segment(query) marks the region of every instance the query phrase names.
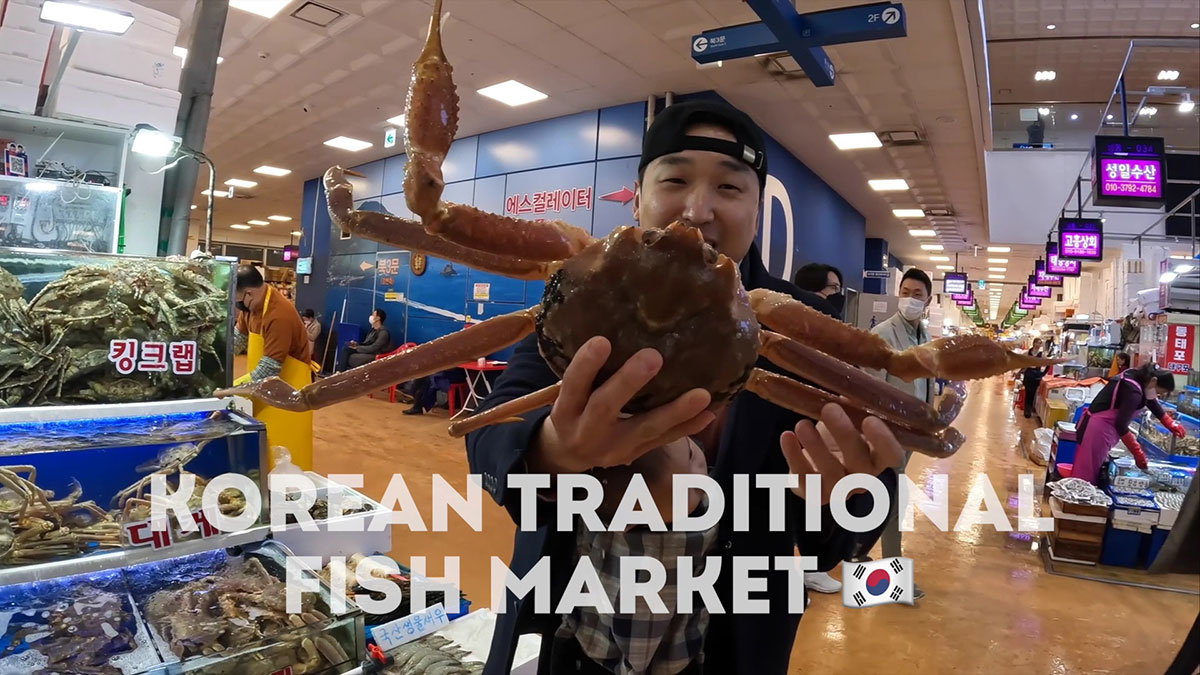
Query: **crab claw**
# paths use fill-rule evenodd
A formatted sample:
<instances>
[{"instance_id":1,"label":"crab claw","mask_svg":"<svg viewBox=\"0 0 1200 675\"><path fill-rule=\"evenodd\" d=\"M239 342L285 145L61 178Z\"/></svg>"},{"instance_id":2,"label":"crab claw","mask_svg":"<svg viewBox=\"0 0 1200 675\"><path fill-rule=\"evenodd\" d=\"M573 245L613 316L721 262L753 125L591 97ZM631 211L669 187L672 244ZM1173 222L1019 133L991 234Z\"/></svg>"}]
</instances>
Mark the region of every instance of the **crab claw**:
<instances>
[{"instance_id":1,"label":"crab claw","mask_svg":"<svg viewBox=\"0 0 1200 675\"><path fill-rule=\"evenodd\" d=\"M225 398L235 396L240 396L251 399L259 403L291 412L304 412L312 409L301 392L279 377L270 377L263 380L253 382L241 386L219 390L214 395L218 398Z\"/></svg>"}]
</instances>

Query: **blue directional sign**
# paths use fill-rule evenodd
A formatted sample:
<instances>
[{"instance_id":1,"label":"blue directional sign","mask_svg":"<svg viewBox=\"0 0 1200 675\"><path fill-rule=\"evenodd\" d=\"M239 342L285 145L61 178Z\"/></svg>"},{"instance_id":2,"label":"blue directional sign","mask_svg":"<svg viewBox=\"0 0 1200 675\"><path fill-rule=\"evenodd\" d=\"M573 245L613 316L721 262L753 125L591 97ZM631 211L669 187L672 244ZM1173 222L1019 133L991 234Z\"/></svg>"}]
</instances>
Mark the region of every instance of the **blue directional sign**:
<instances>
[{"instance_id":1,"label":"blue directional sign","mask_svg":"<svg viewBox=\"0 0 1200 675\"><path fill-rule=\"evenodd\" d=\"M834 82L834 66L822 47L832 45L907 36L906 17L902 4L894 3L878 3L799 15L787 0L745 0L761 18L761 22L718 28L692 37L692 57L699 63L710 63L781 51L789 52L816 86L831 86Z\"/></svg>"}]
</instances>

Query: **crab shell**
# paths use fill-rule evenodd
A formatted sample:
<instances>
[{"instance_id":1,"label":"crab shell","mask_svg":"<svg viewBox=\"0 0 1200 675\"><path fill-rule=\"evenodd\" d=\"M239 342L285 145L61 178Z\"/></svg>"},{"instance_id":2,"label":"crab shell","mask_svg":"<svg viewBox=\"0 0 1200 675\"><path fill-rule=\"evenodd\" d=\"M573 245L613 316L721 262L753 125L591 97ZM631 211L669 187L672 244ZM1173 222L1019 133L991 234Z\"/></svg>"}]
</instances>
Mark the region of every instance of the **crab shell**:
<instances>
[{"instance_id":1,"label":"crab shell","mask_svg":"<svg viewBox=\"0 0 1200 675\"><path fill-rule=\"evenodd\" d=\"M649 347L660 351L664 367L623 409L629 413L643 412L670 402L695 387L710 391L714 408L741 392L756 362L759 343L759 326L735 263L706 244L699 230L677 222L661 230L624 226L564 262L548 281L536 322L540 351L551 369L561 377L578 349L595 335L605 336L613 348L594 385L599 387L639 350Z\"/></svg>"}]
</instances>

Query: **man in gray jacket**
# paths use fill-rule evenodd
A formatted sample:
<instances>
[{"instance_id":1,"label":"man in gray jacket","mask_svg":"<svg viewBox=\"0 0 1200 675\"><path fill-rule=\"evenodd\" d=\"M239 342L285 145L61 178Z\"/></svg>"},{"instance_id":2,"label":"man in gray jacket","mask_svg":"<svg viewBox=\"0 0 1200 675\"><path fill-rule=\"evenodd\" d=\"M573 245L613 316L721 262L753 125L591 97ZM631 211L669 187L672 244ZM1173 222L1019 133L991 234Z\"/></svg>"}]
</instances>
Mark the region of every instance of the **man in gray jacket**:
<instances>
[{"instance_id":1,"label":"man in gray jacket","mask_svg":"<svg viewBox=\"0 0 1200 675\"><path fill-rule=\"evenodd\" d=\"M893 349L904 350L930 341L928 331L923 322L924 315L933 298L931 278L923 271L914 267L905 272L900 283L898 310L893 316L875 326L871 331L884 339ZM932 379L919 379L909 383L884 371L871 371L875 376L886 380L889 384L933 404L934 389ZM901 555L901 534L899 528L900 513L894 500L889 518L881 537L882 552L884 557L897 557ZM903 464L897 468L897 473L903 473L912 452L906 452ZM925 593L914 583L914 598L921 599ZM898 501L898 492L891 497Z\"/></svg>"}]
</instances>

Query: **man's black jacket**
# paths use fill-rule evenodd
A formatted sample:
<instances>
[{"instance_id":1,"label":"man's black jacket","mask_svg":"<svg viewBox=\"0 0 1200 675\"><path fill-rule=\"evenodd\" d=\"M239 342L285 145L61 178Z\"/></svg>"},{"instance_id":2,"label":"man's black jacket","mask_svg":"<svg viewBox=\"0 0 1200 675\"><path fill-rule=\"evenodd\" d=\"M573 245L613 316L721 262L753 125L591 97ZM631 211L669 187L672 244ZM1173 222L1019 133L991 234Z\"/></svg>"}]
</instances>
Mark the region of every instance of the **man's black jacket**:
<instances>
[{"instance_id":1,"label":"man's black jacket","mask_svg":"<svg viewBox=\"0 0 1200 675\"><path fill-rule=\"evenodd\" d=\"M716 591L727 613L711 616L704 662L706 673L765 675L786 673L800 615L787 613L787 572L751 572L751 578L767 578L767 593L750 593L751 598L770 598L770 613L732 615L731 556L792 556L797 547L802 555L817 556L819 570L829 570L856 552L870 550L884 526L868 533L852 533L837 526L824 506L819 531L805 532L804 501L787 492L785 530L772 533L768 526L768 490L751 488L748 503L750 531L733 532L733 475L788 472L779 444L781 432L792 429L801 417L744 391L732 403L723 429L717 460L709 473L725 491L726 503L716 550L709 555L724 557ZM519 490L507 490L508 474L523 472L523 456L550 410L546 408L524 415L524 421L485 428L468 435L467 444L471 473L481 475L483 487L519 521ZM551 608L555 607L574 566L574 535L556 530L553 517L539 517L538 523L547 523L534 532L516 532L511 571L522 578L543 557L551 557ZM550 641L561 620L555 615L535 615L531 593L518 600L509 592L505 612L499 616L485 673L495 675L508 674L519 634L537 632ZM539 354L535 335L517 345L507 368L480 411L555 383L558 379ZM824 299L768 274L755 245L739 266L745 289L765 288L786 293L832 316L834 312ZM849 499L849 512L855 515L869 514L872 503L869 494ZM891 469L879 476L890 491L896 490L896 474ZM782 372L760 357L758 367ZM544 502L538 508L553 508Z\"/></svg>"}]
</instances>

